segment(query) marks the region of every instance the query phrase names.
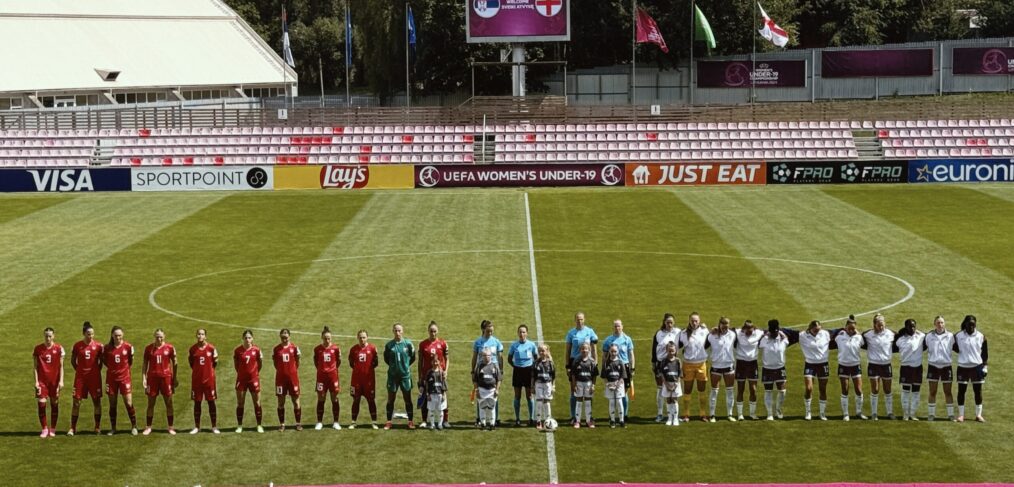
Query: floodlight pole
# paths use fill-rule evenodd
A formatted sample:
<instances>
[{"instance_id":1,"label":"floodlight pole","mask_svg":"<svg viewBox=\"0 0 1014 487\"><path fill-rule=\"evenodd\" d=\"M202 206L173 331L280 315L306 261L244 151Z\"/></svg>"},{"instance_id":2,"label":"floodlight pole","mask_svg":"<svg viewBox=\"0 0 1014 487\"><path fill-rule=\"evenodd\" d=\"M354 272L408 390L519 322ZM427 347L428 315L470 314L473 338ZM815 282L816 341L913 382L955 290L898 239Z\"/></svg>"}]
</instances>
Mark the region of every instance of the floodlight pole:
<instances>
[{"instance_id":1,"label":"floodlight pole","mask_svg":"<svg viewBox=\"0 0 1014 487\"><path fill-rule=\"evenodd\" d=\"M752 106L755 102L756 92L756 82L755 78L756 72L756 37L758 33L756 28L757 8L758 4L755 0L753 10L753 16L752 27L754 27L752 34L752 44L751 67L750 77L751 83L750 103Z\"/></svg>"},{"instance_id":2,"label":"floodlight pole","mask_svg":"<svg viewBox=\"0 0 1014 487\"><path fill-rule=\"evenodd\" d=\"M410 70L409 35L408 27L409 27L408 21L409 5L406 0L405 7L405 57L406 89L406 108L410 110L411 104Z\"/></svg>"},{"instance_id":3,"label":"floodlight pole","mask_svg":"<svg viewBox=\"0 0 1014 487\"><path fill-rule=\"evenodd\" d=\"M636 120L636 49L637 43L636 39L637 25L637 4L636 0L632 0L632 62L630 82L630 97L633 115Z\"/></svg>"},{"instance_id":4,"label":"floodlight pole","mask_svg":"<svg viewBox=\"0 0 1014 487\"><path fill-rule=\"evenodd\" d=\"M348 0L345 0L345 26L347 31L346 34L346 58L345 62L346 68L346 75L345 79L346 83L346 94L347 108L351 108L350 87L350 69L351 61L350 56L351 52L351 48L347 45L351 39L351 32L348 32L349 27L351 27L351 23L349 21L349 14L350 16Z\"/></svg>"}]
</instances>

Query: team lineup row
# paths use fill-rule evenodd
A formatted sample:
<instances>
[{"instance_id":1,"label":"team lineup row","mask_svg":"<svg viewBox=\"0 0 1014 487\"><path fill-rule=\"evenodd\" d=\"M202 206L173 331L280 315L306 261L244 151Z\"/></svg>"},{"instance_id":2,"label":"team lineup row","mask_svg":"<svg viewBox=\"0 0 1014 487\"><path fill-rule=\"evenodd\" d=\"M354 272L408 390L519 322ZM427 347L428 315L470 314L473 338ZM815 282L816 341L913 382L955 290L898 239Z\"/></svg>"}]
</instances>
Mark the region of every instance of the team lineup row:
<instances>
[{"instance_id":1,"label":"team lineup row","mask_svg":"<svg viewBox=\"0 0 1014 487\"><path fill-rule=\"evenodd\" d=\"M827 383L830 376L829 351L837 348L842 418L849 421L849 387L855 386L855 416L865 420L860 351L866 351L871 389L871 416L876 421L881 388L888 418L893 418L892 355L900 355L903 419L916 419L923 374L923 353L928 357L929 420L935 419L937 385L943 384L948 418L963 422L965 394L970 383L974 391L976 420L982 422L982 388L987 372L988 349L985 337L976 328L975 316L965 316L958 334L947 331L943 317L935 318L933 331L923 333L912 318L896 333L886 328L884 316L875 315L872 329L860 333L852 316L843 328L827 331L815 320L802 332L783 327L771 319L766 333L747 321L736 330L724 316L711 330L692 312L685 328L676 328L673 315L667 313L653 339L651 354L652 370L656 383L657 421L673 426L690 420L690 395L697 389L701 420L714 422L720 385L725 385L726 410L729 421L744 420L744 394L749 391L749 417L756 420L756 383L763 383L767 420L781 419L787 384L785 351L797 342L804 353L805 419L810 420L814 381L819 389L819 418L826 421ZM591 405L598 377L603 379L611 427L624 427L628 419L629 399L634 396L635 346L618 319L601 346L604 357L599 367L597 334L585 322L584 313L576 313L574 327L566 334L566 371L570 386L570 425L595 428ZM413 367L418 361L419 409L431 429L449 428L447 405L449 350L434 321L428 325L428 338L420 343L420 360L401 323L392 326L393 338L384 345L383 357L387 367L387 429L391 428L397 392L402 391L409 429L413 429ZM105 387L109 400L110 436L116 431L117 397L121 397L131 423L131 433L138 433L131 388L134 348L125 341L122 327L113 327L108 344L95 341L93 327L85 321L82 340L72 347L71 365L75 372L70 436L76 433L80 403L90 397L94 405L94 432L100 433L102 384L101 369L106 368ZM529 341L527 327L522 324L505 360L513 369L515 426L521 426L521 397L527 402L529 426L554 430L550 405L555 389L555 366L548 345ZM499 424L499 394L503 378L504 344L494 336L494 324L484 319L480 325L482 335L473 342L470 366L478 428L493 429ZM144 434L150 434L156 400L161 395L166 408L169 434L174 434L173 399L178 383L176 351L159 328L142 356L142 385L148 398ZM64 349L54 341L55 330L46 327L45 341L34 349L35 392L43 437L54 437L59 413L59 397L64 381ZM220 356L202 328L188 354L196 435L201 429L202 402L206 400L213 433L218 433L216 368ZM341 351L326 326L312 356L316 370L317 430L322 429L326 400L330 398L334 429L339 429ZM376 429L375 374L380 355L363 329L347 356L352 373L349 390L353 400L350 428L355 428L362 398L368 402L372 428ZM297 431L302 429L298 370L301 356L287 329L280 330L280 343L272 349L279 429L285 431L285 397L291 398ZM246 329L242 344L233 351L237 399L237 432L242 432L246 394L251 394L258 432L263 432L260 376L264 356ZM958 415L954 417L952 352L957 352ZM710 396L704 396L710 378Z\"/></svg>"}]
</instances>

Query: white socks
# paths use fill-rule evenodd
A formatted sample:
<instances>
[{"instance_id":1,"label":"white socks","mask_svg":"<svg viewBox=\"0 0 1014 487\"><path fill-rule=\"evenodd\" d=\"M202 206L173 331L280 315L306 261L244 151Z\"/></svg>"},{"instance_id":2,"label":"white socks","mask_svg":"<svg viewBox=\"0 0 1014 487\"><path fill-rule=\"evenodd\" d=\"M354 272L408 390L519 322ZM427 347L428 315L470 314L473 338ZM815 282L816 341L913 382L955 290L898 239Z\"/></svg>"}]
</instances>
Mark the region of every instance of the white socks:
<instances>
[{"instance_id":1,"label":"white socks","mask_svg":"<svg viewBox=\"0 0 1014 487\"><path fill-rule=\"evenodd\" d=\"M807 415L811 415L811 407L812 399L810 398L804 398L805 414Z\"/></svg>"},{"instance_id":2,"label":"white socks","mask_svg":"<svg viewBox=\"0 0 1014 487\"><path fill-rule=\"evenodd\" d=\"M764 390L764 402L768 416L774 416L773 407L773 401L772 397L773 391L769 390Z\"/></svg>"},{"instance_id":3,"label":"white socks","mask_svg":"<svg viewBox=\"0 0 1014 487\"><path fill-rule=\"evenodd\" d=\"M736 407L738 417L739 416L743 416L743 401L738 401L740 402L736 402Z\"/></svg>"},{"instance_id":4,"label":"white socks","mask_svg":"<svg viewBox=\"0 0 1014 487\"><path fill-rule=\"evenodd\" d=\"M893 414L893 393L885 393L885 398L886 414L889 416Z\"/></svg>"},{"instance_id":5,"label":"white socks","mask_svg":"<svg viewBox=\"0 0 1014 487\"><path fill-rule=\"evenodd\" d=\"M845 417L849 416L848 400L848 396L846 395L842 395L840 399L840 402L842 413Z\"/></svg>"},{"instance_id":6,"label":"white socks","mask_svg":"<svg viewBox=\"0 0 1014 487\"><path fill-rule=\"evenodd\" d=\"M726 388L726 403L727 415L731 417L733 414L734 395L734 391L730 388ZM742 409L740 405L740 410Z\"/></svg>"},{"instance_id":7,"label":"white socks","mask_svg":"<svg viewBox=\"0 0 1014 487\"><path fill-rule=\"evenodd\" d=\"M977 404L979 405L975 405L976 417L981 417L982 415L983 405L981 404Z\"/></svg>"},{"instance_id":8,"label":"white socks","mask_svg":"<svg viewBox=\"0 0 1014 487\"><path fill-rule=\"evenodd\" d=\"M863 401L863 395L861 394L857 394L855 398L856 414L856 415L861 416L862 416Z\"/></svg>"},{"instance_id":9,"label":"white socks","mask_svg":"<svg viewBox=\"0 0 1014 487\"><path fill-rule=\"evenodd\" d=\"M658 386L657 389L656 399L657 407L657 416L662 416L663 411L663 407L665 403L665 401L662 396L662 386Z\"/></svg>"},{"instance_id":10,"label":"white socks","mask_svg":"<svg viewBox=\"0 0 1014 487\"><path fill-rule=\"evenodd\" d=\"M592 419L592 401L589 399L584 401L585 413L585 417L586 421L591 421Z\"/></svg>"},{"instance_id":11,"label":"white socks","mask_svg":"<svg viewBox=\"0 0 1014 487\"><path fill-rule=\"evenodd\" d=\"M873 416L877 416L878 412L879 398L879 394L871 394L871 413Z\"/></svg>"},{"instance_id":12,"label":"white socks","mask_svg":"<svg viewBox=\"0 0 1014 487\"><path fill-rule=\"evenodd\" d=\"M826 415L826 411L827 401L825 400L819 400L819 414L822 418Z\"/></svg>"},{"instance_id":13,"label":"white socks","mask_svg":"<svg viewBox=\"0 0 1014 487\"><path fill-rule=\"evenodd\" d=\"M716 408L719 389L717 388L712 388L709 395L709 416L714 416Z\"/></svg>"},{"instance_id":14,"label":"white socks","mask_svg":"<svg viewBox=\"0 0 1014 487\"><path fill-rule=\"evenodd\" d=\"M910 403L910 398L911 392L907 390L903 389L901 393L901 397L903 413L903 419L907 419L911 416L910 411L911 404Z\"/></svg>"},{"instance_id":15,"label":"white socks","mask_svg":"<svg viewBox=\"0 0 1014 487\"><path fill-rule=\"evenodd\" d=\"M757 404L755 401L750 401L749 404L749 413L751 417L756 416L756 412Z\"/></svg>"},{"instance_id":16,"label":"white socks","mask_svg":"<svg viewBox=\"0 0 1014 487\"><path fill-rule=\"evenodd\" d=\"M783 415L783 407L784 403L787 393L787 389L783 389L778 391L778 395L776 403L776 415L780 417Z\"/></svg>"}]
</instances>

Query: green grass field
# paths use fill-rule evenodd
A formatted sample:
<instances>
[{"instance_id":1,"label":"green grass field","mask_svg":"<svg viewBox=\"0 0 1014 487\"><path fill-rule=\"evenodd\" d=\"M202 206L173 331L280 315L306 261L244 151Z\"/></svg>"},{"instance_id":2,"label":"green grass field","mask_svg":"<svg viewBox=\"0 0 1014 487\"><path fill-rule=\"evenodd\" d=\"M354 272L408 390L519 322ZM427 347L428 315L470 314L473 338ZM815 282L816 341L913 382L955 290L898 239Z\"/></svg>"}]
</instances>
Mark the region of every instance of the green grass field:
<instances>
[{"instance_id":1,"label":"green grass field","mask_svg":"<svg viewBox=\"0 0 1014 487\"><path fill-rule=\"evenodd\" d=\"M0 411L0 467L8 485L201 485L353 483L548 482L553 457L560 482L1011 482L1012 385L1009 379L1014 287L1014 186L914 186L714 188L667 190L538 190L41 195L0 197ZM227 356L240 341L241 328L252 327L259 346L270 351L280 327L292 328L305 357L300 376L307 391L314 380L311 353L321 327L329 324L345 353L356 330L366 328L381 347L395 321L406 323L407 336L418 344L430 319L441 323L441 335L451 342L451 432L366 430L278 432L270 389L263 399L268 434L166 435L163 406L156 410L156 433L149 437L78 435L40 441L32 391L31 351L49 325L69 352L85 319L96 325L98 338L105 342L111 325L122 325L139 354L159 326L184 357L198 327L208 327L209 339ZM649 372L650 342L664 312L676 313L679 326L693 310L712 326L721 315L760 322L775 317L789 325L871 311L903 300L910 288L915 296L885 311L892 330L912 316L927 330L935 314L945 315L953 332L964 314L976 314L993 351L990 379L985 388L985 424L838 421L838 385L829 385L829 422L803 422L801 351L791 347L785 422L693 423L670 429L654 423L654 389ZM634 423L625 430L561 428L554 436L555 455L548 455L546 435L529 428L481 432L469 427L475 410L469 403L467 364L480 319L493 319L499 337L509 345L518 323L536 323L524 195L528 195L542 325L559 361L574 311L583 310L602 339L614 318L622 318L638 349L637 397L631 404ZM219 419L224 430L235 428L234 372L227 357L219 368ZM183 357L175 414L180 431L192 427L188 368ZM72 373L68 371L59 429L69 426ZM139 357L134 368L135 403L143 423ZM304 423L314 423L314 395L303 396ZM559 393L553 407L556 418L566 418L567 394ZM608 413L600 391L594 407L601 426ZM342 395L342 423L349 422L351 399ZM82 405L82 429L89 429L92 408ZM500 414L513 418L507 387ZM267 363L266 384L274 374Z\"/></svg>"}]
</instances>

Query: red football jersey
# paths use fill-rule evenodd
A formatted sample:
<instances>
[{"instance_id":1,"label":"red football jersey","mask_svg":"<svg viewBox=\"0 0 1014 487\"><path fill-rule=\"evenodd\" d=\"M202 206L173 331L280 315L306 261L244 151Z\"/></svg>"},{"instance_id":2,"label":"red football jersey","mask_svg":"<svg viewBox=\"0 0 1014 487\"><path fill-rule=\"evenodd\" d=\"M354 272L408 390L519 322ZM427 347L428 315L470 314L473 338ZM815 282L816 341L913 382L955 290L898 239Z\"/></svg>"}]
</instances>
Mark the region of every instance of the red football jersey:
<instances>
[{"instance_id":1,"label":"red football jersey","mask_svg":"<svg viewBox=\"0 0 1014 487\"><path fill-rule=\"evenodd\" d=\"M148 361L148 366L147 377L163 377L172 378L172 362L176 357L176 352L173 346L168 343L163 343L162 347L157 347L152 343L145 347L144 356Z\"/></svg>"},{"instance_id":2,"label":"red football jersey","mask_svg":"<svg viewBox=\"0 0 1014 487\"><path fill-rule=\"evenodd\" d=\"M83 340L76 342L72 349L72 363L76 364L75 372L77 377L86 378L100 375L101 363L101 357L103 349L103 345L95 339L88 345Z\"/></svg>"},{"instance_id":3,"label":"red football jersey","mask_svg":"<svg viewBox=\"0 0 1014 487\"><path fill-rule=\"evenodd\" d=\"M349 358L350 365L353 370L353 380L358 381L363 380L367 380L374 377L373 369L377 366L378 360L377 350L374 345L370 344L363 346L356 344L350 349Z\"/></svg>"},{"instance_id":4,"label":"red football jersey","mask_svg":"<svg viewBox=\"0 0 1014 487\"><path fill-rule=\"evenodd\" d=\"M300 356L300 350L294 343L290 342L286 346L280 343L274 347L272 356L278 377L286 377L297 381L298 371L296 362L296 358Z\"/></svg>"},{"instance_id":5,"label":"red football jersey","mask_svg":"<svg viewBox=\"0 0 1014 487\"><path fill-rule=\"evenodd\" d=\"M209 343L206 343L204 347L194 344L189 350L189 362L192 369L192 385L195 387L199 385L214 385L216 380L214 364L218 357L217 349Z\"/></svg>"},{"instance_id":6,"label":"red football jersey","mask_svg":"<svg viewBox=\"0 0 1014 487\"><path fill-rule=\"evenodd\" d=\"M234 350L234 361L238 363L237 372L237 380L240 382L250 382L259 381L259 377L258 360L262 360L262 354L260 350L257 346L252 346L248 349L241 345Z\"/></svg>"},{"instance_id":7,"label":"red football jersey","mask_svg":"<svg viewBox=\"0 0 1014 487\"><path fill-rule=\"evenodd\" d=\"M337 364L341 354L340 347L336 344L332 343L330 346L326 347L322 344L318 345L314 348L314 362L319 373L326 374L332 374L337 372Z\"/></svg>"},{"instance_id":8,"label":"red football jersey","mask_svg":"<svg viewBox=\"0 0 1014 487\"><path fill-rule=\"evenodd\" d=\"M430 357L432 352L436 352L442 369L446 369L447 365L447 360L448 348L447 343L442 339L438 338L436 339L427 339L422 341L419 346L419 351L418 360L420 364L421 373L424 378L430 370L431 366Z\"/></svg>"},{"instance_id":9,"label":"red football jersey","mask_svg":"<svg viewBox=\"0 0 1014 487\"><path fill-rule=\"evenodd\" d=\"M114 346L112 347L108 346L104 347L104 363L107 369L107 382L129 383L131 380L130 368L134 353L134 348L128 343L124 341L119 347Z\"/></svg>"},{"instance_id":10,"label":"red football jersey","mask_svg":"<svg viewBox=\"0 0 1014 487\"><path fill-rule=\"evenodd\" d=\"M54 343L48 349L44 343L36 346L32 355L38 359L38 363L37 367L39 380L45 384L54 384L59 382L62 363L64 356L64 349L58 344Z\"/></svg>"}]
</instances>

